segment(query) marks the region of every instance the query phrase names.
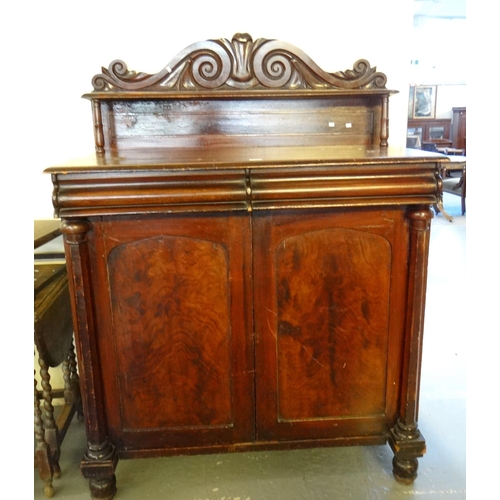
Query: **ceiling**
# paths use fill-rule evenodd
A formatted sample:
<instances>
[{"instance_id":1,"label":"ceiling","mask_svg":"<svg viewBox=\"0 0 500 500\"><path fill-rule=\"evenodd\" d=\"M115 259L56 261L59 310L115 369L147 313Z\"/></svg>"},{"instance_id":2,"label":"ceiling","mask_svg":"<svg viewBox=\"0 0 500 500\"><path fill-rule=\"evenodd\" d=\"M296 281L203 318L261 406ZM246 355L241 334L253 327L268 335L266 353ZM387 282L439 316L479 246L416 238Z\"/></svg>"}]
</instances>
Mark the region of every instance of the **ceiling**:
<instances>
[{"instance_id":1,"label":"ceiling","mask_svg":"<svg viewBox=\"0 0 500 500\"><path fill-rule=\"evenodd\" d=\"M465 20L466 14L466 0L414 0L414 17L421 17L438 18L455 19L460 18Z\"/></svg>"}]
</instances>

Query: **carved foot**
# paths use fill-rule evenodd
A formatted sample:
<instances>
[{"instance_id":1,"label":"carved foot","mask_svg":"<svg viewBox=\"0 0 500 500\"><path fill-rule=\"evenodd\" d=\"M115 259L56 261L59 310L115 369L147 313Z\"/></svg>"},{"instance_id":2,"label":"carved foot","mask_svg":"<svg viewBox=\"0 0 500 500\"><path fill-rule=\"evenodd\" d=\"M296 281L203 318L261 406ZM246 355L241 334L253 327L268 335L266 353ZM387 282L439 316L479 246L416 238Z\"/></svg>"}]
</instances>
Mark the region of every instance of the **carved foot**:
<instances>
[{"instance_id":1,"label":"carved foot","mask_svg":"<svg viewBox=\"0 0 500 500\"><path fill-rule=\"evenodd\" d=\"M99 445L88 444L87 452L82 460L81 469L83 476L89 479L89 484L91 497L96 500L111 500L115 495L117 491L116 484L116 477L114 473L118 460L118 455L115 448L107 440Z\"/></svg>"},{"instance_id":2,"label":"carved foot","mask_svg":"<svg viewBox=\"0 0 500 500\"><path fill-rule=\"evenodd\" d=\"M400 459L396 456L394 456L393 461L393 474L397 482L401 484L407 485L411 485L417 477L418 464L418 460L416 458L410 459Z\"/></svg>"},{"instance_id":3,"label":"carved foot","mask_svg":"<svg viewBox=\"0 0 500 500\"><path fill-rule=\"evenodd\" d=\"M417 458L423 456L426 450L425 440L418 429L416 425L406 426L399 421L391 431L389 437L389 444L394 453L393 464L393 473L397 482L402 484L409 485L413 483L417 476L418 464Z\"/></svg>"},{"instance_id":4,"label":"carved foot","mask_svg":"<svg viewBox=\"0 0 500 500\"><path fill-rule=\"evenodd\" d=\"M45 482L44 489L44 494L46 498L50 498L53 497L54 493L55 492L52 484L52 480L48 480Z\"/></svg>"},{"instance_id":5,"label":"carved foot","mask_svg":"<svg viewBox=\"0 0 500 500\"><path fill-rule=\"evenodd\" d=\"M91 479L89 482L90 487L91 497L96 500L109 500L113 499L117 491L116 484L116 476L113 474L110 478L98 479Z\"/></svg>"}]
</instances>

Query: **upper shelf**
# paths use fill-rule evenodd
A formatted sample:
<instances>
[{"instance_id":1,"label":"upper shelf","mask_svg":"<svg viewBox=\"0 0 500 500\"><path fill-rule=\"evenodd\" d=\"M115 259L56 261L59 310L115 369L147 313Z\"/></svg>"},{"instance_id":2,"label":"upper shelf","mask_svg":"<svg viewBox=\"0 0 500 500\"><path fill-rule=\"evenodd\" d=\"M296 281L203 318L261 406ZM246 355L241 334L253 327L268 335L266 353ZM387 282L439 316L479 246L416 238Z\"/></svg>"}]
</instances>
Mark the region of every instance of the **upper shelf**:
<instances>
[{"instance_id":1,"label":"upper shelf","mask_svg":"<svg viewBox=\"0 0 500 500\"><path fill-rule=\"evenodd\" d=\"M308 55L289 43L261 38L254 41L248 33L238 33L231 39L209 40L192 44L179 53L157 74L148 74L129 70L123 61L115 60L92 79L94 90L84 96L92 101L96 151L163 148L236 147L318 146L341 145L388 146L388 98L395 92L386 88L387 77L363 59L357 61L352 70L329 73L320 68Z\"/></svg>"}]
</instances>

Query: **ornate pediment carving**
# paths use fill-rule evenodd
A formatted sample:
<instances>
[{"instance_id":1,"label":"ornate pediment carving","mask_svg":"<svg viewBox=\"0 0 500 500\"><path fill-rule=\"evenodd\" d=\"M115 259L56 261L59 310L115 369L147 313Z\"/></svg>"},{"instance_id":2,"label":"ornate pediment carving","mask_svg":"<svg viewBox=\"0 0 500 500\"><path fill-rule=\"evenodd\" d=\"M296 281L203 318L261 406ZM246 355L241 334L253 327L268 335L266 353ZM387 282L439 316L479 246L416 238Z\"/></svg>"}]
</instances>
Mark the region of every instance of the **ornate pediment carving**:
<instances>
[{"instance_id":1,"label":"ornate pediment carving","mask_svg":"<svg viewBox=\"0 0 500 500\"><path fill-rule=\"evenodd\" d=\"M148 91L161 92L166 91L241 90L278 90L335 89L344 90L367 89L385 89L386 77L383 73L378 72L364 59L358 60L354 65L353 69L334 73L326 73L308 56L299 49L285 42L260 38L255 41L247 33L239 33L234 35L231 41L227 39L211 40L190 45L170 61L168 65L156 74L140 73L128 70L127 66L122 60L115 60L92 80L94 91L100 92Z\"/></svg>"}]
</instances>

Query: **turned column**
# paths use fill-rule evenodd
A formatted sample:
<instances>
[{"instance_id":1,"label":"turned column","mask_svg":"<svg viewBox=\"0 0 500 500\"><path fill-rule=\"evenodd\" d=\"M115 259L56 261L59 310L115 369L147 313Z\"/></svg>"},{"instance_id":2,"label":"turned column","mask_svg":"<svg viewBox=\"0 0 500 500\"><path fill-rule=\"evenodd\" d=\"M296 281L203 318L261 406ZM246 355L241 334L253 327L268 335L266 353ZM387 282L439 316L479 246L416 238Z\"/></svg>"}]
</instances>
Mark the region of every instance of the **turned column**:
<instances>
[{"instance_id":1,"label":"turned column","mask_svg":"<svg viewBox=\"0 0 500 500\"><path fill-rule=\"evenodd\" d=\"M418 403L420 383L421 361L425 304L430 227L430 222L433 216L431 211L428 207L412 209L407 215L410 225L410 241L406 330L405 334L404 355L405 359L399 410L399 418L395 426L391 430L389 437L389 443L394 453L393 464L393 473L397 481L404 484L411 484L417 476L418 462L417 458L422 457L426 450L425 441L418 428Z\"/></svg>"},{"instance_id":2,"label":"turned column","mask_svg":"<svg viewBox=\"0 0 500 500\"><path fill-rule=\"evenodd\" d=\"M116 450L108 439L100 376L99 363L97 358L96 339L97 334L93 309L92 284L88 235L91 226L86 220L66 221L62 225L65 244L74 328L80 375L81 394L87 438L87 448L81 463L81 470L84 477L88 478L92 497L96 499L111 500L116 492L116 480L114 472L118 461Z\"/></svg>"},{"instance_id":3,"label":"turned column","mask_svg":"<svg viewBox=\"0 0 500 500\"><path fill-rule=\"evenodd\" d=\"M51 455L53 470L53 478L60 478L61 472L59 462L60 455L59 440L59 432L54 415L54 408L52 402L52 388L50 382L49 368L43 357L39 354L38 362L39 361L42 389L42 393L44 401L45 419L45 439L49 447Z\"/></svg>"},{"instance_id":4,"label":"turned column","mask_svg":"<svg viewBox=\"0 0 500 500\"><path fill-rule=\"evenodd\" d=\"M380 147L388 147L389 129L389 97L385 95L382 99L382 114L381 119L380 142Z\"/></svg>"},{"instance_id":5,"label":"turned column","mask_svg":"<svg viewBox=\"0 0 500 500\"><path fill-rule=\"evenodd\" d=\"M40 478L44 481L44 495L49 498L54 495L53 481L54 473L51 452L48 444L45 439L44 423L42 419L42 413L38 396L36 377L34 380L34 430L36 447L35 450L35 465L38 469Z\"/></svg>"}]
</instances>

